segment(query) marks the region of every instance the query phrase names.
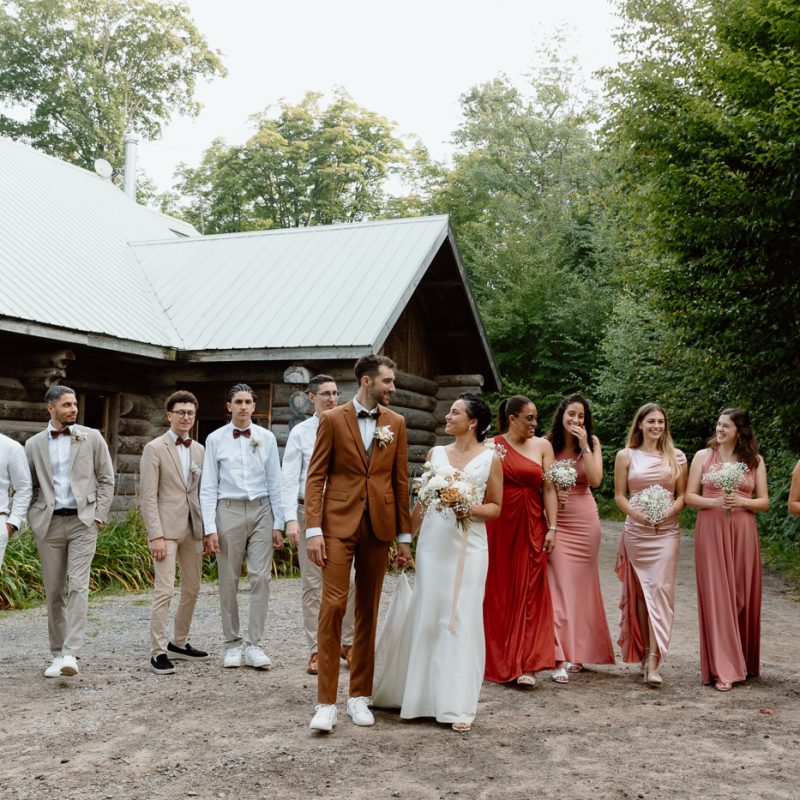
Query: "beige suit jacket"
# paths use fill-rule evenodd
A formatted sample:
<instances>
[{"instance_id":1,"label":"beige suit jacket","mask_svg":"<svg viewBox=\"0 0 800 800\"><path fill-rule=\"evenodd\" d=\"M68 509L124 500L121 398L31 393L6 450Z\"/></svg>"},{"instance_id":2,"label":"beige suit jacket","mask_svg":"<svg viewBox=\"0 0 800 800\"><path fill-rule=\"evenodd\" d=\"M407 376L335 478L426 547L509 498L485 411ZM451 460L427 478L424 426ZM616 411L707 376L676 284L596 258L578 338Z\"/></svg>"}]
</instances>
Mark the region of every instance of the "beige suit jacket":
<instances>
[{"instance_id":1,"label":"beige suit jacket","mask_svg":"<svg viewBox=\"0 0 800 800\"><path fill-rule=\"evenodd\" d=\"M88 527L93 525L95 520L106 522L113 501L115 482L114 468L107 445L99 431L79 425L69 425L73 435L70 446L70 486L77 502L78 517ZM46 429L27 440L25 449L33 480L33 498L28 514L30 527L37 537L43 538L48 530L55 506L55 494L48 442L48 430Z\"/></svg>"},{"instance_id":2,"label":"beige suit jacket","mask_svg":"<svg viewBox=\"0 0 800 800\"><path fill-rule=\"evenodd\" d=\"M374 440L369 456L365 451L353 402L348 403L321 414L317 436L307 475L305 495L306 528L321 527L325 536L344 538L357 531L366 505L375 537L383 541L391 541L398 533L411 532L408 492L408 448L405 418L380 405L376 427L386 426L393 432L393 440L384 447Z\"/></svg>"},{"instance_id":3,"label":"beige suit jacket","mask_svg":"<svg viewBox=\"0 0 800 800\"><path fill-rule=\"evenodd\" d=\"M184 481L182 466L176 445L168 432L146 444L140 463L139 503L149 541L160 538L180 540L189 532L196 540L203 537L203 528L199 502L200 470L203 463L204 447L193 440L190 447L190 463L194 469L190 470L188 486Z\"/></svg>"}]
</instances>

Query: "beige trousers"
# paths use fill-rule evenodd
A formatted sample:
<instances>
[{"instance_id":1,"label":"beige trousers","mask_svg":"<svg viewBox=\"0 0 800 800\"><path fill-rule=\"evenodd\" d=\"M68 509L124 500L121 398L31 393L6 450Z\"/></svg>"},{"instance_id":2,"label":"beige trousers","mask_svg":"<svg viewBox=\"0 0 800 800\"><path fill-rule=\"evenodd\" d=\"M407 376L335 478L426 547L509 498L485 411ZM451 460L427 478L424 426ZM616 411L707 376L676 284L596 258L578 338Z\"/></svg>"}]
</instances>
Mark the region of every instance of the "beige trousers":
<instances>
[{"instance_id":1,"label":"beige trousers","mask_svg":"<svg viewBox=\"0 0 800 800\"><path fill-rule=\"evenodd\" d=\"M174 617L172 642L179 647L184 647L188 640L192 617L201 585L202 555L202 542L188 533L180 540L165 539L166 555L164 559L154 561L154 583L150 622L150 635L151 655L155 657L166 652L167 643L166 632L170 603L175 592L176 564L180 570L180 600Z\"/></svg>"},{"instance_id":2,"label":"beige trousers","mask_svg":"<svg viewBox=\"0 0 800 800\"><path fill-rule=\"evenodd\" d=\"M55 656L68 654L77 656L83 646L87 626L89 585L91 564L95 553L97 538L96 526L87 527L76 515L69 516L53 516L48 529L43 538L37 537L37 545L41 564L48 616L48 628L51 653Z\"/></svg>"},{"instance_id":3,"label":"beige trousers","mask_svg":"<svg viewBox=\"0 0 800 800\"><path fill-rule=\"evenodd\" d=\"M300 543L298 547L298 559L301 573L302 595L303 625L311 655L318 651L317 640L317 632L320 602L322 591L322 568L312 562L308 557L305 539L305 511L303 505L298 505L298 522L300 530ZM351 573L350 587L347 602L347 607L343 621L341 643L345 646L352 646L354 625L355 579L355 569Z\"/></svg>"},{"instance_id":4,"label":"beige trousers","mask_svg":"<svg viewBox=\"0 0 800 800\"><path fill-rule=\"evenodd\" d=\"M261 645L267 617L273 554L272 531L274 519L269 498L253 500L220 500L217 508L216 521L221 551L217 555L219 590L223 635L226 649L241 644L243 640L240 631L238 600L238 589L243 560L246 560L248 581L250 586L250 603L245 644Z\"/></svg>"}]
</instances>

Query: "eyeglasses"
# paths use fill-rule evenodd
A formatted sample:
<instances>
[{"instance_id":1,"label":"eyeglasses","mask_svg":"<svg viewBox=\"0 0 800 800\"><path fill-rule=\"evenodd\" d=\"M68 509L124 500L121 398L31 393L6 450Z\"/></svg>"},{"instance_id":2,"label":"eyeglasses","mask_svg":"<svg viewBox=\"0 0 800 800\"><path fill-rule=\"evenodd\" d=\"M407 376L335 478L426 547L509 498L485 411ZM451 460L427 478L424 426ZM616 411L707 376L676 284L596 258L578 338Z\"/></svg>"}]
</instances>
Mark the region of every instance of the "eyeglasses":
<instances>
[{"instance_id":1,"label":"eyeglasses","mask_svg":"<svg viewBox=\"0 0 800 800\"><path fill-rule=\"evenodd\" d=\"M324 392L319 392L315 395L325 398L332 398L341 396L339 391L326 391Z\"/></svg>"},{"instance_id":2,"label":"eyeglasses","mask_svg":"<svg viewBox=\"0 0 800 800\"><path fill-rule=\"evenodd\" d=\"M174 410L169 412L170 413L182 417L192 418L196 416L196 411L192 410Z\"/></svg>"}]
</instances>

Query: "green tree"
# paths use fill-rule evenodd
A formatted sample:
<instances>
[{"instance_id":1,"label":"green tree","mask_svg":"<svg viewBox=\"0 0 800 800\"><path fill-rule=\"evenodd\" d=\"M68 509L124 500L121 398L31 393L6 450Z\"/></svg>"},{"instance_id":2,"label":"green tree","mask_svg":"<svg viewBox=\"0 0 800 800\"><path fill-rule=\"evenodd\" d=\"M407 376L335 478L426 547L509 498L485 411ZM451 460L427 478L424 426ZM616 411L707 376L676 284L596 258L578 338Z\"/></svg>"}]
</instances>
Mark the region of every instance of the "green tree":
<instances>
[{"instance_id":1,"label":"green tree","mask_svg":"<svg viewBox=\"0 0 800 800\"><path fill-rule=\"evenodd\" d=\"M299 104L281 103L276 113L266 111L253 117L257 132L243 145L228 146L216 139L196 168L181 166L177 188L189 201L184 215L208 233L351 222L378 216L389 206L384 188L388 178L405 170L409 162L406 146L395 136L393 123L355 103L345 91L338 90L326 106L320 93L308 93Z\"/></svg>"},{"instance_id":2,"label":"green tree","mask_svg":"<svg viewBox=\"0 0 800 800\"><path fill-rule=\"evenodd\" d=\"M226 74L217 52L211 50L189 16L187 5L171 0L7 0L0 8L0 99L7 108L0 116L0 134L29 141L36 148L89 168L97 157L104 157L119 167L123 159L123 136L128 130L151 140L159 136L163 125L176 113L196 116L201 106L193 99L197 80Z\"/></svg>"},{"instance_id":3,"label":"green tree","mask_svg":"<svg viewBox=\"0 0 800 800\"><path fill-rule=\"evenodd\" d=\"M606 281L595 252L593 242L597 156L590 128L596 116L591 102L579 92L572 63L555 54L534 77L524 93L503 76L473 89L462 97L463 123L453 136L458 148L453 169L433 198L433 208L450 215L500 369L509 385L526 386L545 415L565 392L589 386L610 305Z\"/></svg>"}]
</instances>

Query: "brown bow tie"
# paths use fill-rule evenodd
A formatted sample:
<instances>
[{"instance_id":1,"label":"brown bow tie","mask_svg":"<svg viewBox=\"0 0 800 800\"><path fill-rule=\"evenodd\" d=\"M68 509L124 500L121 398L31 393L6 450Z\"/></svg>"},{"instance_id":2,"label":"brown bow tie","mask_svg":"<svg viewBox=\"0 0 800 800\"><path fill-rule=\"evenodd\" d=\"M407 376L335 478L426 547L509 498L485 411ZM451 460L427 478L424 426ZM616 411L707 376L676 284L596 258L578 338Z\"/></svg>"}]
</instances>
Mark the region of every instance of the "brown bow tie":
<instances>
[{"instance_id":1,"label":"brown bow tie","mask_svg":"<svg viewBox=\"0 0 800 800\"><path fill-rule=\"evenodd\" d=\"M182 445L187 448L191 447L192 440L189 438L183 438L178 436L175 442L178 446Z\"/></svg>"},{"instance_id":2,"label":"brown bow tie","mask_svg":"<svg viewBox=\"0 0 800 800\"><path fill-rule=\"evenodd\" d=\"M251 438L251 432L250 428L242 430L237 428L233 428L233 438L237 440L240 436L244 436L246 438Z\"/></svg>"},{"instance_id":3,"label":"brown bow tie","mask_svg":"<svg viewBox=\"0 0 800 800\"><path fill-rule=\"evenodd\" d=\"M50 434L53 439L55 439L61 435L70 436L70 431L69 427L65 427L60 430L51 429Z\"/></svg>"}]
</instances>

